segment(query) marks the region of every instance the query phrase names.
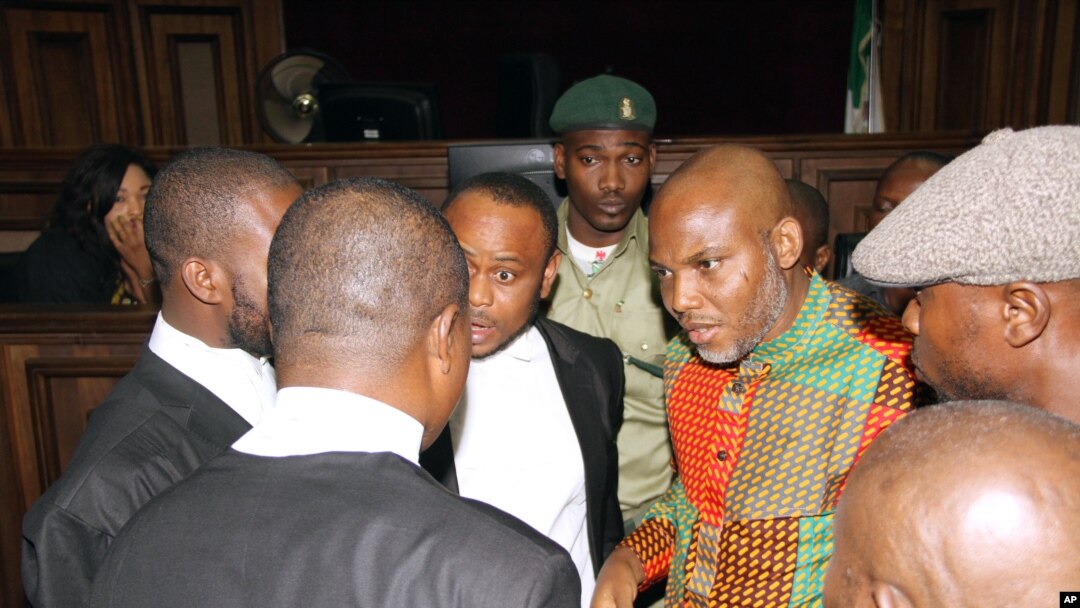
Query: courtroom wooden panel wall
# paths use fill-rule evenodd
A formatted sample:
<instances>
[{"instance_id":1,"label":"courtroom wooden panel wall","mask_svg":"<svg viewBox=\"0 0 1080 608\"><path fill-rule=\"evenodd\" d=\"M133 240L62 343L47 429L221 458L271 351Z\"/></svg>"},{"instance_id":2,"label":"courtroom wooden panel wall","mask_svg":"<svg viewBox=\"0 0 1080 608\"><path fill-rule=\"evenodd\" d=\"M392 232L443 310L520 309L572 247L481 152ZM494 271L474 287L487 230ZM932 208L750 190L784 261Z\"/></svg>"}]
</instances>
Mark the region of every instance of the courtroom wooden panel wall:
<instances>
[{"instance_id":1,"label":"courtroom wooden panel wall","mask_svg":"<svg viewBox=\"0 0 1080 608\"><path fill-rule=\"evenodd\" d=\"M259 69L285 48L278 0L85 0L62 2L0 2L0 145L7 147L77 147L105 141L150 145L250 144L271 141L257 125L253 95L255 79Z\"/></svg>"},{"instance_id":2,"label":"courtroom wooden panel wall","mask_svg":"<svg viewBox=\"0 0 1080 608\"><path fill-rule=\"evenodd\" d=\"M139 137L133 118L135 106L127 92L132 90L129 47L124 41L116 7L108 5L69 6L46 11L33 3L3 8L3 37L6 60L3 67L10 73L11 93L8 97L11 115L12 145L33 147L56 146L82 146L101 141L136 141Z\"/></svg>"},{"instance_id":3,"label":"courtroom wooden panel wall","mask_svg":"<svg viewBox=\"0 0 1080 608\"><path fill-rule=\"evenodd\" d=\"M1080 118L1080 50L1077 46L1078 0L884 0L883 80L887 129L906 132L986 131L1005 126L1019 128L1044 124L1077 123Z\"/></svg>"},{"instance_id":4,"label":"courtroom wooden panel wall","mask_svg":"<svg viewBox=\"0 0 1080 608\"><path fill-rule=\"evenodd\" d=\"M142 122L146 127L145 145L237 145L270 140L262 132L255 118L254 88L257 71L284 49L279 6L276 0L208 0L166 3L159 0L128 0L131 17L134 58L137 67L139 91L146 103L141 104Z\"/></svg>"}]
</instances>

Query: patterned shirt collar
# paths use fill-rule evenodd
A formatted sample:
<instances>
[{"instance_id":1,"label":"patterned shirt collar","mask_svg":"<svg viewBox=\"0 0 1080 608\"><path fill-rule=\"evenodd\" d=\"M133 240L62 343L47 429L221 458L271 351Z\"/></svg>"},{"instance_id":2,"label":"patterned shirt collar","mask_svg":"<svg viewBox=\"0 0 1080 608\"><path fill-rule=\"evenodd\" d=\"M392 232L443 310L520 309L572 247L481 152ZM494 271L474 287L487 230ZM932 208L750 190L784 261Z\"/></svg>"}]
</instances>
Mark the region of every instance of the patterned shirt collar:
<instances>
[{"instance_id":1,"label":"patterned shirt collar","mask_svg":"<svg viewBox=\"0 0 1080 608\"><path fill-rule=\"evenodd\" d=\"M789 359L804 350L810 339L816 332L830 304L831 298L827 283L814 271L810 277L810 284L804 301L797 317L788 330L778 337L758 345L747 358L748 362L757 361L772 364L776 364Z\"/></svg>"}]
</instances>

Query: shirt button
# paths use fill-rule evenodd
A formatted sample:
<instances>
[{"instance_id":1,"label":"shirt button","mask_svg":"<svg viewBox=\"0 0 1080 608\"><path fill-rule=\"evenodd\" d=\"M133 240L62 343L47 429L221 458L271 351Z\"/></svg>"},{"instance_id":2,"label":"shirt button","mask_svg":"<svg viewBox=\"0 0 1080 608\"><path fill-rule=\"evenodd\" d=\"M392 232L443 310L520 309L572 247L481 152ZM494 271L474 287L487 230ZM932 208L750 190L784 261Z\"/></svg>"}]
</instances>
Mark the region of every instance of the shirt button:
<instances>
[{"instance_id":1,"label":"shirt button","mask_svg":"<svg viewBox=\"0 0 1080 608\"><path fill-rule=\"evenodd\" d=\"M717 459L722 462L726 460L728 454L726 450L720 449L717 454Z\"/></svg>"},{"instance_id":2,"label":"shirt button","mask_svg":"<svg viewBox=\"0 0 1080 608\"><path fill-rule=\"evenodd\" d=\"M642 343L640 346L640 347L642 351L646 351L650 348L649 347L648 343Z\"/></svg>"},{"instance_id":3,"label":"shirt button","mask_svg":"<svg viewBox=\"0 0 1080 608\"><path fill-rule=\"evenodd\" d=\"M583 292L583 297L586 299L591 299L591 298L593 294L592 290L590 288L586 288Z\"/></svg>"},{"instance_id":4,"label":"shirt button","mask_svg":"<svg viewBox=\"0 0 1080 608\"><path fill-rule=\"evenodd\" d=\"M731 389L734 394L740 395L744 393L746 388L744 383L740 381L734 381L731 385Z\"/></svg>"}]
</instances>

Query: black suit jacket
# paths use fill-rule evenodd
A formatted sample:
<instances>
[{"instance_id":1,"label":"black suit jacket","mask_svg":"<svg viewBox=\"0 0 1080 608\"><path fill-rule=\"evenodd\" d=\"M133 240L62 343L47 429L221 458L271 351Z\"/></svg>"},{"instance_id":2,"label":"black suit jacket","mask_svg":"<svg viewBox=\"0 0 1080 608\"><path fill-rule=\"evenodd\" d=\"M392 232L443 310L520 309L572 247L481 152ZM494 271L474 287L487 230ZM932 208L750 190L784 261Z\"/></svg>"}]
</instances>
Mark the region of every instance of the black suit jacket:
<instances>
[{"instance_id":1,"label":"black suit jacket","mask_svg":"<svg viewBox=\"0 0 1080 608\"><path fill-rule=\"evenodd\" d=\"M86 606L91 582L111 542L122 527L149 499L181 480L205 462L225 450L251 427L246 421L211 392L146 349L131 373L122 378L106 400L95 410L64 474L36 501L23 519L22 576L29 601L35 606Z\"/></svg>"},{"instance_id":2,"label":"black suit jacket","mask_svg":"<svg viewBox=\"0 0 1080 608\"><path fill-rule=\"evenodd\" d=\"M553 321L540 317L534 322L548 346L557 379L581 448L584 463L589 539L592 560L596 573L623 536L623 525L617 497L618 455L615 439L622 422L624 379L621 352L612 340L592 336ZM458 491L451 439L448 426L436 442L421 456L421 464L449 489Z\"/></svg>"},{"instance_id":3,"label":"black suit jacket","mask_svg":"<svg viewBox=\"0 0 1080 608\"><path fill-rule=\"evenodd\" d=\"M580 605L580 584L573 562L563 549L522 522L487 505L455 496L415 465L394 454L340 452L288 457L261 457L229 450L147 505L118 536L93 584L92 607L290 607L529 608L575 608Z\"/></svg>"}]
</instances>

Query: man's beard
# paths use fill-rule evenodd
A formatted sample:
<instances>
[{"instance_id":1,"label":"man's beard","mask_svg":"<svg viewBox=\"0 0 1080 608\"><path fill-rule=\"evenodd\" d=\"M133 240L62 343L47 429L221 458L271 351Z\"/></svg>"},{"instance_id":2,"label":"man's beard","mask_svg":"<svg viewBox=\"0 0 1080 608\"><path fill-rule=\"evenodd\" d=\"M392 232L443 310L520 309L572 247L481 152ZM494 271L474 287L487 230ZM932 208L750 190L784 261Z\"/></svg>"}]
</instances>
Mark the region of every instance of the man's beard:
<instances>
[{"instance_id":1,"label":"man's beard","mask_svg":"<svg viewBox=\"0 0 1080 608\"><path fill-rule=\"evenodd\" d=\"M742 359L756 347L773 327L783 311L787 301L788 291L780 268L768 242L764 241L763 252L765 259L765 273L751 301L751 308L738 324L739 336L726 348L718 348L705 345L697 345L697 352L705 361L716 364L728 364Z\"/></svg>"},{"instance_id":2,"label":"man's beard","mask_svg":"<svg viewBox=\"0 0 1080 608\"><path fill-rule=\"evenodd\" d=\"M272 356L272 345L268 328L268 316L265 310L261 310L245 288L245 283L238 278L234 282L231 289L233 300L233 307L227 325L228 334L233 346L243 350L256 357Z\"/></svg>"},{"instance_id":3,"label":"man's beard","mask_svg":"<svg viewBox=\"0 0 1080 608\"><path fill-rule=\"evenodd\" d=\"M494 348L491 352L478 356L473 357L474 360L484 360L502 351L528 330L533 324L538 314L540 298L540 290L538 289L532 300L529 314L525 323ZM482 311L477 311L470 308L470 322L474 317L480 319L491 322L491 319Z\"/></svg>"}]
</instances>

